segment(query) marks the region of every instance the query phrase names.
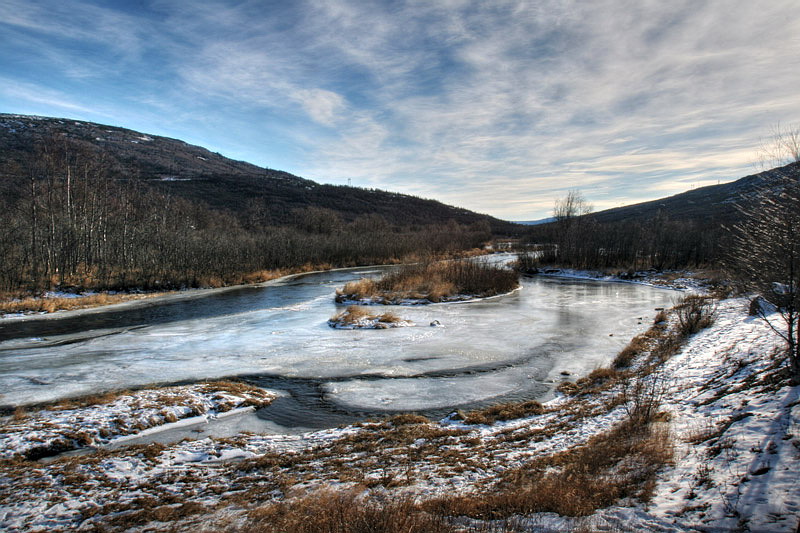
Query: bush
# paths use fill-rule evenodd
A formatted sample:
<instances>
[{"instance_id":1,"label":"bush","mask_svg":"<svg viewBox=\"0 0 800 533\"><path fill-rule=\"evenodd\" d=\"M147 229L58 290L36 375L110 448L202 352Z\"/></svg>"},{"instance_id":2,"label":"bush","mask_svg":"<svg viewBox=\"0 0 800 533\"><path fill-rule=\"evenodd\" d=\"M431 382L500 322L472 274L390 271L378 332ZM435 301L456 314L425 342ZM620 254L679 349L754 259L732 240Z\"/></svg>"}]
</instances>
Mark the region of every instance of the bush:
<instances>
[{"instance_id":1,"label":"bush","mask_svg":"<svg viewBox=\"0 0 800 533\"><path fill-rule=\"evenodd\" d=\"M664 398L670 387L666 381L664 375L659 372L655 372L650 374L633 376L630 380L623 381L621 400L626 410L630 424L637 427L644 427L657 420L661 413L659 412Z\"/></svg>"},{"instance_id":2,"label":"bush","mask_svg":"<svg viewBox=\"0 0 800 533\"><path fill-rule=\"evenodd\" d=\"M681 335L686 336L696 333L703 329L709 327L713 322L717 311L716 301L712 298L707 296L693 295L687 295L675 308L678 321L678 329Z\"/></svg>"},{"instance_id":3,"label":"bush","mask_svg":"<svg viewBox=\"0 0 800 533\"><path fill-rule=\"evenodd\" d=\"M518 253L515 268L519 271L525 274L535 274L539 272L540 263L538 258L539 254L531 253Z\"/></svg>"}]
</instances>

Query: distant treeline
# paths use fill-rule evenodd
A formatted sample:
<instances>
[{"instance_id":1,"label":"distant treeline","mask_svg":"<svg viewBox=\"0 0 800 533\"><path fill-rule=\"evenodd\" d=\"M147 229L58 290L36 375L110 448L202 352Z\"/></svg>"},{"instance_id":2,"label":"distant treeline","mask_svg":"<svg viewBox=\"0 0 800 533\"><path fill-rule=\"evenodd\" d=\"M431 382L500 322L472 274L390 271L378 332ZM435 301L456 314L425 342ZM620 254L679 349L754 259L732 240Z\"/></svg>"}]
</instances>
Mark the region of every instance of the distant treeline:
<instances>
[{"instance_id":1,"label":"distant treeline","mask_svg":"<svg viewBox=\"0 0 800 533\"><path fill-rule=\"evenodd\" d=\"M640 270L653 268L659 270L716 265L726 247L725 242L730 238L721 224L691 220L672 220L664 213L659 213L649 220L598 222L589 215L569 217L547 224L532 227L522 240L527 243L538 245L537 262L543 265L556 264L567 267L590 269L618 268Z\"/></svg>"},{"instance_id":2,"label":"distant treeline","mask_svg":"<svg viewBox=\"0 0 800 533\"><path fill-rule=\"evenodd\" d=\"M11 292L24 290L39 291L62 285L96 289L143 289L212 286L260 280L267 270L299 268L305 265L349 266L399 260L412 254L420 256L465 250L479 245L491 237L488 221L465 225L452 222L430 226L405 227L389 223L377 214L364 214L346 223L337 212L317 206L294 210L294 224L281 226L266 225L269 206L247 206L240 212L215 210L200 202L179 198L146 186L139 180L120 174L101 152L59 138L40 143L30 160L0 170L0 204L4 222L0 226L0 290Z\"/></svg>"}]
</instances>

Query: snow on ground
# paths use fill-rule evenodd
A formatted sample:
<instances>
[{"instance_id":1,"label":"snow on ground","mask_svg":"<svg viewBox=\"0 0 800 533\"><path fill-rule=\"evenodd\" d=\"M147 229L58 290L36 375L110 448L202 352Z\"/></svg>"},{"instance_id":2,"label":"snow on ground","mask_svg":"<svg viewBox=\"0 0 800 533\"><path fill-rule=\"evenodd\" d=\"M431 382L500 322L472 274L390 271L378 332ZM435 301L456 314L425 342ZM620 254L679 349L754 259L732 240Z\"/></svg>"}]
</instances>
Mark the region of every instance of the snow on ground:
<instances>
[{"instance_id":1,"label":"snow on ground","mask_svg":"<svg viewBox=\"0 0 800 533\"><path fill-rule=\"evenodd\" d=\"M269 404L276 397L272 393L239 383L225 382L214 382L183 386L177 386L123 393L115 393L81 401L62 401L55 405L29 412L21 410L0 425L0 459L45 457L86 446L100 446L131 436L140 436L143 432L189 422L193 423L237 409L259 407Z\"/></svg>"},{"instance_id":2,"label":"snow on ground","mask_svg":"<svg viewBox=\"0 0 800 533\"><path fill-rule=\"evenodd\" d=\"M0 462L0 528L9 531L54 531L70 529L152 530L169 523L185 530L214 527L233 517L246 517L249 509L318 487L361 487L375 491L403 491L422 499L451 494L486 494L503 475L536 459L577 447L623 420L631 405L620 401L619 384L574 396L559 396L545 405L543 414L486 425L468 425L454 416L437 423L423 423L412 415L296 436L243 434L233 438L186 441L165 447L160 445L141 446L61 459L45 465L26 461ZM666 411L675 451L674 463L661 471L649 503L624 500L584 518L568 518L549 513L515 517L512 522L519 531L567 531L574 528L633 531L795 531L800 513L800 476L796 476L800 449L800 387L789 386L781 366L774 364L778 339L762 321L747 316L748 301L733 298L720 303L715 324L695 335L652 376L663 384L662 411Z\"/></svg>"},{"instance_id":3,"label":"snow on ground","mask_svg":"<svg viewBox=\"0 0 800 533\"><path fill-rule=\"evenodd\" d=\"M645 529L655 529L655 519L701 530L795 531L800 523L800 401L800 387L789 387L773 369L778 339L760 319L746 316L747 302L737 299L723 302L715 326L696 335L687 348L666 363L664 371L671 381L671 391L668 404L678 453L674 466L661 477L657 492L646 511L641 509L633 513L619 509L604 511L601 515L615 517L615 522Z\"/></svg>"},{"instance_id":4,"label":"snow on ground","mask_svg":"<svg viewBox=\"0 0 800 533\"><path fill-rule=\"evenodd\" d=\"M558 277L610 282L619 282L634 283L657 287L667 287L679 290L686 290L694 292L706 292L709 287L710 280L697 273L686 271L655 271L651 270L619 273L608 273L591 270L585 270L566 268L544 268L533 275L547 277Z\"/></svg>"}]
</instances>

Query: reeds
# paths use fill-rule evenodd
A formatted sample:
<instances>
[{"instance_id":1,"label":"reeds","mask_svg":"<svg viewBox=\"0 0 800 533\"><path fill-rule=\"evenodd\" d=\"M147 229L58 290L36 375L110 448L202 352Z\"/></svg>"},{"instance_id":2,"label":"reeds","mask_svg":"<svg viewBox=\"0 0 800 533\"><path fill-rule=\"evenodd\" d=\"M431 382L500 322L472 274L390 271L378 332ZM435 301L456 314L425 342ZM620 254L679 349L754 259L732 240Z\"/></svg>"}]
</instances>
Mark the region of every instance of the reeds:
<instances>
[{"instance_id":1,"label":"reeds","mask_svg":"<svg viewBox=\"0 0 800 533\"><path fill-rule=\"evenodd\" d=\"M344 311L335 315L329 319L329 324L333 327L371 327L379 329L394 327L405 321L400 317L390 312L386 312L378 314L372 313L367 308L351 305Z\"/></svg>"},{"instance_id":2,"label":"reeds","mask_svg":"<svg viewBox=\"0 0 800 533\"><path fill-rule=\"evenodd\" d=\"M387 274L378 280L366 278L346 284L344 288L337 292L337 302L367 300L385 304L398 303L404 300L426 300L434 303L462 297L486 297L507 293L519 286L517 274L511 270L479 261L456 260L407 265Z\"/></svg>"}]
</instances>

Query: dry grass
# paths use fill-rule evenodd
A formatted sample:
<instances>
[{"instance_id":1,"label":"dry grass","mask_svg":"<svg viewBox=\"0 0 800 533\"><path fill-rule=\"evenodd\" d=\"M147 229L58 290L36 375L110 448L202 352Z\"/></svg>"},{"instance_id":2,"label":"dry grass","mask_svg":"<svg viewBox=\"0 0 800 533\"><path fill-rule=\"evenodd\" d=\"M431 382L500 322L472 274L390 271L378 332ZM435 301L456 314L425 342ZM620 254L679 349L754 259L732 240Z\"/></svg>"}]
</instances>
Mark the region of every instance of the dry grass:
<instances>
[{"instance_id":1,"label":"dry grass","mask_svg":"<svg viewBox=\"0 0 800 533\"><path fill-rule=\"evenodd\" d=\"M657 369L659 364L667 360L680 350L690 334L710 326L713 322L716 306L714 299L706 296L689 295L683 299L674 307L672 312L660 311L654 320L654 324L644 333L635 337L617 354L610 368L599 368L592 371L589 375L574 382L563 382L556 389L562 393L571 396L597 393L611 388L621 383L623 388L623 394L634 394L632 387L646 387L646 381L638 382L651 374ZM676 317L670 326L670 313Z\"/></svg>"},{"instance_id":2,"label":"dry grass","mask_svg":"<svg viewBox=\"0 0 800 533\"><path fill-rule=\"evenodd\" d=\"M612 367L616 369L628 368L637 356L647 351L649 347L646 337L640 335L633 338L626 347L618 353L612 363Z\"/></svg>"},{"instance_id":3,"label":"dry grass","mask_svg":"<svg viewBox=\"0 0 800 533\"><path fill-rule=\"evenodd\" d=\"M523 402L515 402L495 405L483 409L470 411L464 417L464 422L468 424L484 424L489 425L499 421L505 421L542 414L544 410L542 405L537 401L527 401Z\"/></svg>"},{"instance_id":4,"label":"dry grass","mask_svg":"<svg viewBox=\"0 0 800 533\"><path fill-rule=\"evenodd\" d=\"M0 314L25 313L50 313L61 310L70 310L90 308L128 301L154 297L165 293L131 294L114 294L100 293L72 298L57 298L29 297L0 302Z\"/></svg>"},{"instance_id":5,"label":"dry grass","mask_svg":"<svg viewBox=\"0 0 800 533\"><path fill-rule=\"evenodd\" d=\"M259 406L268 404L272 400L272 396L265 390L243 382L224 380L219 381L211 381L203 383L200 392L211 394L222 392L247 397L242 406L251 405ZM111 403L123 396L135 394L134 391L126 389L70 398L65 398L43 406L46 409L55 411L76 409L104 405ZM163 389L154 387L153 391L160 392L158 399L160 405L167 406L181 404L186 401L186 397L180 394L168 394L169 386Z\"/></svg>"},{"instance_id":6,"label":"dry grass","mask_svg":"<svg viewBox=\"0 0 800 533\"><path fill-rule=\"evenodd\" d=\"M635 343L635 364L623 370L598 368L578 384L568 384L580 391L603 390L607 394L574 398L557 413L545 413L555 419L544 428L523 426L503 429L495 439L478 437L480 430L442 427L417 414L402 414L382 421L362 423L359 429L325 445L299 453L269 453L237 463L228 471L215 472L215 494L226 494L210 512L233 507L247 516L218 525L217 530L242 531L354 532L367 531L454 531L481 531L495 531L457 521L457 516L503 520L517 514L551 512L580 517L628 497L648 501L659 469L672 460L672 441L658 410L664 390L656 366L685 341L675 327L676 319L664 317ZM602 399L612 397L625 407L629 416L623 423L577 447L560 453L531 457L521 468L511 452L530 450L532 442L540 442L576 427L577 419L607 412ZM474 484L474 494L449 494L426 502L414 502L389 491L436 476L440 479L467 472L484 474L488 467L506 467L503 474L490 473ZM177 501L144 502L141 515L132 508L119 514L110 508L103 511L117 528L126 522L133 527L165 517L175 521L194 514L196 510ZM491 423L542 412L537 402L522 402L473 411L473 423ZM354 488L293 496L299 491L332 484ZM230 381L231 393L247 385ZM164 527L185 528L185 522ZM368 487L382 487L371 494ZM187 480L186 491L195 489Z\"/></svg>"},{"instance_id":7,"label":"dry grass","mask_svg":"<svg viewBox=\"0 0 800 533\"><path fill-rule=\"evenodd\" d=\"M406 425L427 424L431 423L430 419L424 416L412 413L405 413L403 414L395 415L388 419L389 423L396 427Z\"/></svg>"},{"instance_id":8,"label":"dry grass","mask_svg":"<svg viewBox=\"0 0 800 533\"><path fill-rule=\"evenodd\" d=\"M72 310L90 308L128 301L149 298L166 294L165 291L134 294L111 294L103 292L70 298L53 298L32 296L22 293L0 293L0 314L25 313L50 313L62 310ZM331 269L335 266L328 263L312 264L308 263L297 267L281 269L260 270L243 274L227 274L223 276L200 276L195 280L194 287L219 288L234 285L261 283L289 275ZM99 284L97 279L90 276L81 276L66 280L70 286L83 288L84 290L95 289L99 290L107 288ZM52 287L58 287L60 281L56 278L51 280ZM173 277L180 279L180 275L176 273Z\"/></svg>"},{"instance_id":9,"label":"dry grass","mask_svg":"<svg viewBox=\"0 0 800 533\"><path fill-rule=\"evenodd\" d=\"M612 505L620 499L630 497L646 501L651 497L657 471L671 461L673 456L673 445L669 433L661 428L637 426L629 422L625 422L604 433L592 438L583 446L536 460L524 467L506 472L501 482L489 494L444 497L424 503L422 507L435 514L447 516L468 516L481 519L502 519L518 514L529 514L539 512L553 512L566 516L586 516L598 509Z\"/></svg>"},{"instance_id":10,"label":"dry grass","mask_svg":"<svg viewBox=\"0 0 800 533\"><path fill-rule=\"evenodd\" d=\"M510 270L481 262L460 260L408 265L387 274L378 280L364 279L349 283L342 289L337 292L337 301L341 302L351 300L372 300L386 304L397 303L402 300L410 299L440 302L457 296L484 297L506 293L519 286L517 274Z\"/></svg>"},{"instance_id":11,"label":"dry grass","mask_svg":"<svg viewBox=\"0 0 800 533\"><path fill-rule=\"evenodd\" d=\"M113 402L122 396L131 394L131 390L121 390L70 398L65 398L46 406L46 409L55 411L76 409L94 406L106 405Z\"/></svg>"},{"instance_id":12,"label":"dry grass","mask_svg":"<svg viewBox=\"0 0 800 533\"><path fill-rule=\"evenodd\" d=\"M261 507L250 512L247 522L243 526L228 530L243 533L384 533L441 533L457 531L445 518L425 512L408 497L392 498L384 500L362 496L358 490L340 491L322 490L304 497Z\"/></svg>"},{"instance_id":13,"label":"dry grass","mask_svg":"<svg viewBox=\"0 0 800 533\"><path fill-rule=\"evenodd\" d=\"M367 308L351 305L344 311L332 317L328 322L333 326L339 324L349 326L358 326L363 320L372 321L376 321L375 327L379 328L396 324L404 320L393 313L389 312L378 314L373 313Z\"/></svg>"},{"instance_id":14,"label":"dry grass","mask_svg":"<svg viewBox=\"0 0 800 533\"><path fill-rule=\"evenodd\" d=\"M238 407L252 406L257 408L267 406L274 400L274 396L262 388L239 381L223 380L219 381L211 381L204 383L201 392L215 395L214 399L220 400L219 393L225 393L244 398L244 400ZM217 409L223 408L223 404L220 404ZM176 397L178 401L181 401L180 397Z\"/></svg>"}]
</instances>

